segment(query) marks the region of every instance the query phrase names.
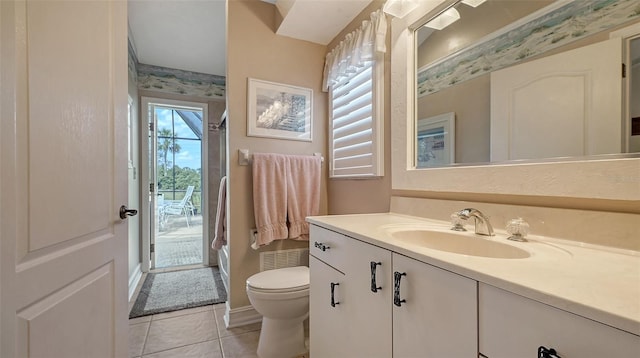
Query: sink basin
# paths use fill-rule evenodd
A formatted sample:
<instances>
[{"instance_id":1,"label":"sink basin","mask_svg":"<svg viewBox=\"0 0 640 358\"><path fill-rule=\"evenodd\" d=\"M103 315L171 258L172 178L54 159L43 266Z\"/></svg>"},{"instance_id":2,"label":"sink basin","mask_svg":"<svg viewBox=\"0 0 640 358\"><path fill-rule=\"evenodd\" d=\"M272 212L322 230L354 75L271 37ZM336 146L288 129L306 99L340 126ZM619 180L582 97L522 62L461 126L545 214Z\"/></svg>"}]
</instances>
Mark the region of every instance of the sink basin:
<instances>
[{"instance_id":1,"label":"sink basin","mask_svg":"<svg viewBox=\"0 0 640 358\"><path fill-rule=\"evenodd\" d=\"M410 245L423 247L436 250L471 256L475 256L491 258L512 259L520 259L529 257L530 253L520 248L488 239L483 238L471 233L464 233L419 229L414 230L409 230L391 231L390 235L395 239Z\"/></svg>"}]
</instances>

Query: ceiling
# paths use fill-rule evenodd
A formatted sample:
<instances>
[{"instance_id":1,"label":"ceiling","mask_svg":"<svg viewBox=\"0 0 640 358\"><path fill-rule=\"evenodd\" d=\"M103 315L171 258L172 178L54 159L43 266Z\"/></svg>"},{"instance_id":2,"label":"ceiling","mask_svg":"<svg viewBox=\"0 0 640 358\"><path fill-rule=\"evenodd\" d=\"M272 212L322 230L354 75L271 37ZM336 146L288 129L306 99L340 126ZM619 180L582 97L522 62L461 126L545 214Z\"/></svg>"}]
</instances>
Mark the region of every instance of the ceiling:
<instances>
[{"instance_id":1,"label":"ceiling","mask_svg":"<svg viewBox=\"0 0 640 358\"><path fill-rule=\"evenodd\" d=\"M170 68L222 76L226 76L225 28L226 30L225 0L129 0L128 4L130 37L140 63ZM281 35L326 45L373 0L261 0L275 5L284 18L276 33Z\"/></svg>"},{"instance_id":2,"label":"ceiling","mask_svg":"<svg viewBox=\"0 0 640 358\"><path fill-rule=\"evenodd\" d=\"M129 0L128 5L128 13L130 33L130 39L136 51L139 63L196 72L224 76L226 71L225 38L225 0L168 0L164 1L152 0Z\"/></svg>"},{"instance_id":3,"label":"ceiling","mask_svg":"<svg viewBox=\"0 0 640 358\"><path fill-rule=\"evenodd\" d=\"M276 7L280 12L284 19L277 29L276 34L304 40L324 45L327 45L343 29L367 6L373 1L371 0L262 0L268 2L275 3Z\"/></svg>"}]
</instances>

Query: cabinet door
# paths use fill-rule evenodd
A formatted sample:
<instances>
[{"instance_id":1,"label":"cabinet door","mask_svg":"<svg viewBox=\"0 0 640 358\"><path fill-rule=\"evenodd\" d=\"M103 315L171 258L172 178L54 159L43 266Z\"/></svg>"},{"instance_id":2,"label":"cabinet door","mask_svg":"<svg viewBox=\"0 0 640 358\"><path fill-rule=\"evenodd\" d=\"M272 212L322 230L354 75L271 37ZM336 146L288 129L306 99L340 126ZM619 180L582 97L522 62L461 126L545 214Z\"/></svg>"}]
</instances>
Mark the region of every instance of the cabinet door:
<instances>
[{"instance_id":1,"label":"cabinet door","mask_svg":"<svg viewBox=\"0 0 640 358\"><path fill-rule=\"evenodd\" d=\"M561 358L585 358L608 357L623 358L640 357L640 337L596 322L488 285L479 284L479 308L480 352L490 358L535 357L539 346L555 349Z\"/></svg>"},{"instance_id":2,"label":"cabinet door","mask_svg":"<svg viewBox=\"0 0 640 358\"><path fill-rule=\"evenodd\" d=\"M401 306L393 305L393 357L458 358L476 357L478 353L477 344L477 282L467 278L394 253L393 258L394 273L402 274L399 284L399 297Z\"/></svg>"},{"instance_id":3,"label":"cabinet door","mask_svg":"<svg viewBox=\"0 0 640 358\"><path fill-rule=\"evenodd\" d=\"M348 339L346 307L347 303L343 289L345 285L343 274L314 257L310 255L310 317L309 321L310 327L310 350L314 358L326 358L347 357ZM332 295L332 283L334 286Z\"/></svg>"},{"instance_id":4,"label":"cabinet door","mask_svg":"<svg viewBox=\"0 0 640 358\"><path fill-rule=\"evenodd\" d=\"M387 250L353 239L348 241L348 249L349 257L345 265L347 282L345 288L349 301L346 307L349 321L353 328L350 333L349 345L350 349L348 357L364 357L369 358L378 357L391 358L392 350L392 295L393 289L391 252Z\"/></svg>"}]
</instances>

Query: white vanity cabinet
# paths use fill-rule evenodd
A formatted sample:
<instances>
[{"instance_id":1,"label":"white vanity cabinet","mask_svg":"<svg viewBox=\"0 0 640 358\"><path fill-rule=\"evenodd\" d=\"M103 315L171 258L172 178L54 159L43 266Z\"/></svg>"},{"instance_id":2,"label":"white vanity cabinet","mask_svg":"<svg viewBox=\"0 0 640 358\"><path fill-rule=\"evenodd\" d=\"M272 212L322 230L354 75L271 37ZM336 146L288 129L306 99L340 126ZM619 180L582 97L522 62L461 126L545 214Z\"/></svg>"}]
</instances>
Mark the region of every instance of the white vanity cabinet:
<instances>
[{"instance_id":1,"label":"white vanity cabinet","mask_svg":"<svg viewBox=\"0 0 640 358\"><path fill-rule=\"evenodd\" d=\"M400 287L394 295L393 318L393 358L436 357L461 358L476 357L478 353L477 340L478 335L477 318L477 281L441 269L401 255L393 253L394 285Z\"/></svg>"},{"instance_id":2,"label":"white vanity cabinet","mask_svg":"<svg viewBox=\"0 0 640 358\"><path fill-rule=\"evenodd\" d=\"M390 214L343 215L308 218L311 224L310 251L312 256L311 279L311 355L315 358L383 358L474 358L478 357L495 358L640 358L640 332L638 270L639 259L635 256L579 245L565 245L561 241L513 244L518 247L528 245L531 257L523 259L498 259L463 255L421 248L406 241L395 232L412 231L431 224L435 234L448 227L441 222ZM329 306L329 282L338 282L338 308ZM337 277L323 281L318 279L318 266L333 270ZM541 347L556 354L538 354ZM557 254L571 254L559 261ZM549 274L559 275L550 279Z\"/></svg>"},{"instance_id":3,"label":"white vanity cabinet","mask_svg":"<svg viewBox=\"0 0 640 358\"><path fill-rule=\"evenodd\" d=\"M392 351L392 294L393 290L392 271L392 252L351 238L346 238L349 253L345 268L347 277L346 295L349 299L348 315L352 330L349 338L350 354L344 357L373 357L386 358L391 357Z\"/></svg>"},{"instance_id":4,"label":"white vanity cabinet","mask_svg":"<svg viewBox=\"0 0 640 358\"><path fill-rule=\"evenodd\" d=\"M310 346L313 351L314 357L348 357L348 344L349 322L346 310L348 303L342 290L345 284L345 275L311 255L309 259L310 275L310 318L309 322L310 328Z\"/></svg>"},{"instance_id":5,"label":"white vanity cabinet","mask_svg":"<svg viewBox=\"0 0 640 358\"><path fill-rule=\"evenodd\" d=\"M391 252L359 241L323 228L311 226L310 233L310 346L314 358L357 357L375 357L386 358L391 356L392 327L391 322ZM375 290L370 289L375 279Z\"/></svg>"},{"instance_id":6,"label":"white vanity cabinet","mask_svg":"<svg viewBox=\"0 0 640 358\"><path fill-rule=\"evenodd\" d=\"M401 358L406 357L477 357L477 282L376 246L312 225L310 240L311 295L310 300L310 344L311 354L314 358L359 357ZM334 290L331 296L331 283ZM335 305L331 305L332 297Z\"/></svg>"},{"instance_id":7,"label":"white vanity cabinet","mask_svg":"<svg viewBox=\"0 0 640 358\"><path fill-rule=\"evenodd\" d=\"M485 357L492 358L537 357L538 347L554 348L560 358L598 358L602 357L621 358L640 358L640 337L635 335L509 292L485 284L479 283L479 350Z\"/></svg>"}]
</instances>

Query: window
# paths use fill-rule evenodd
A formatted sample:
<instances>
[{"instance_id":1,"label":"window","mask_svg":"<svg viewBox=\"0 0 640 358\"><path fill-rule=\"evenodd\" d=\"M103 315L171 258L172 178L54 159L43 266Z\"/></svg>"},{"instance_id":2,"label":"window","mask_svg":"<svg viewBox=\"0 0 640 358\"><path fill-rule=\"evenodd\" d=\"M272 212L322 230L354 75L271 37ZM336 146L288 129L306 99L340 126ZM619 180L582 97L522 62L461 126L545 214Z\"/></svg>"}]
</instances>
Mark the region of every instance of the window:
<instances>
[{"instance_id":1,"label":"window","mask_svg":"<svg viewBox=\"0 0 640 358\"><path fill-rule=\"evenodd\" d=\"M347 35L343 41L326 56L324 86L329 92L329 118L330 122L329 137L329 177L334 178L357 178L378 177L384 175L383 138L384 119L383 100L384 57L387 25L384 13L379 10L371 14L371 19L363 22L362 27Z\"/></svg>"},{"instance_id":2,"label":"window","mask_svg":"<svg viewBox=\"0 0 640 358\"><path fill-rule=\"evenodd\" d=\"M374 177L384 175L383 140L383 104L382 95L383 61L367 61L362 67L330 88L330 177L336 178L345 177Z\"/></svg>"}]
</instances>

